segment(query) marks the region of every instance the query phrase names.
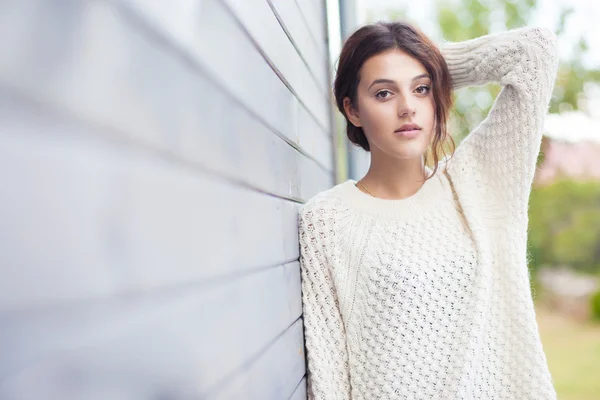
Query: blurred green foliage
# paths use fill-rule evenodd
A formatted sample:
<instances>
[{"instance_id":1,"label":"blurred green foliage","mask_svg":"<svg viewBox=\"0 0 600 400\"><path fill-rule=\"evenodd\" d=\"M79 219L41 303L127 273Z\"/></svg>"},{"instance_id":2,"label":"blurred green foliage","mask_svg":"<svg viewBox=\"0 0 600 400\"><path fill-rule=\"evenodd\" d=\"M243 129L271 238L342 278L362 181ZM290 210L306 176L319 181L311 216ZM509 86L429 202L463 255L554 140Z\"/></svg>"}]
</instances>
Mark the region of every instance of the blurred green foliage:
<instances>
[{"instance_id":1,"label":"blurred green foliage","mask_svg":"<svg viewBox=\"0 0 600 400\"><path fill-rule=\"evenodd\" d=\"M600 321L600 290L591 296L590 300L591 316L594 320L599 321Z\"/></svg>"},{"instance_id":2,"label":"blurred green foliage","mask_svg":"<svg viewBox=\"0 0 600 400\"><path fill-rule=\"evenodd\" d=\"M532 273L534 273L543 265L557 266L558 265L567 266L579 271L589 273L600 273L600 182L580 182L566 179L562 179L550 185L541 187L534 187L531 194L529 208L529 223L528 248Z\"/></svg>"},{"instance_id":3,"label":"blurred green foliage","mask_svg":"<svg viewBox=\"0 0 600 400\"><path fill-rule=\"evenodd\" d=\"M473 0L437 0L437 17L443 38L453 42L471 39L496 31L511 29L527 25L535 11L536 0L488 0L484 2ZM560 112L581 109L585 107L584 89L587 82L600 82L600 69L587 69L580 61L588 50L586 39L582 37L574 46L573 55L570 60L561 60L549 112ZM455 97L456 106L451 116L451 129L458 144L487 114L500 90L499 85L488 85L483 87L464 88L460 95ZM574 9L563 9L555 33L560 37L564 32L566 24Z\"/></svg>"}]
</instances>

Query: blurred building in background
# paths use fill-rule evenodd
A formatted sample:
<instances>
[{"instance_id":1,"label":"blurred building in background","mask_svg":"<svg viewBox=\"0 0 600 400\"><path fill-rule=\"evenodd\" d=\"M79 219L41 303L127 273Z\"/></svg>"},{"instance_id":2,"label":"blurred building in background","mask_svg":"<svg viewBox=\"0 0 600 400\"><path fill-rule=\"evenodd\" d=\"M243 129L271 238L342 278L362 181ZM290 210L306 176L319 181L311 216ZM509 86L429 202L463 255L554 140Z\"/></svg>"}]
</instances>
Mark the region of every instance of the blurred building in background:
<instances>
[{"instance_id":1,"label":"blurred building in background","mask_svg":"<svg viewBox=\"0 0 600 400\"><path fill-rule=\"evenodd\" d=\"M554 183L557 179L566 178L580 180L596 180L600 181L600 143L584 141L575 143L561 141L552 139L545 137L542 142L543 160L536 173L535 183L541 185Z\"/></svg>"},{"instance_id":2,"label":"blurred building in background","mask_svg":"<svg viewBox=\"0 0 600 400\"><path fill-rule=\"evenodd\" d=\"M548 185L559 179L571 179L583 181L590 180L600 181L600 119L592 117L580 111L561 114L550 114L546 120L544 130L545 135L543 139L541 150L544 156L535 175L535 185Z\"/></svg>"}]
</instances>

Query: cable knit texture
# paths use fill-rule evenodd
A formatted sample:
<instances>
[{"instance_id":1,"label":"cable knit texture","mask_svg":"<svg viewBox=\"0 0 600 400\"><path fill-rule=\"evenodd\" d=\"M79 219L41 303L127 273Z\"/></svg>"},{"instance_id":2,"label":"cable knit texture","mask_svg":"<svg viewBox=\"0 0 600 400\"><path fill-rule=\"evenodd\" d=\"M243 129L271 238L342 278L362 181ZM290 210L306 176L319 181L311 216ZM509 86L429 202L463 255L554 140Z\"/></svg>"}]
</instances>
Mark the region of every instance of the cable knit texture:
<instances>
[{"instance_id":1,"label":"cable knit texture","mask_svg":"<svg viewBox=\"0 0 600 400\"><path fill-rule=\"evenodd\" d=\"M541 139L542 122L549 104L557 68L556 38L550 31L536 28L522 28L458 43L445 43L441 49L449 67L455 88L497 82L503 87L486 119L461 142L452 158L412 196L398 200L379 199L361 192L350 179L314 196L299 211L299 231L309 399L389 400L394 399L472 399L541 400L557 398L539 337L529 282L526 251L528 201Z\"/></svg>"}]
</instances>

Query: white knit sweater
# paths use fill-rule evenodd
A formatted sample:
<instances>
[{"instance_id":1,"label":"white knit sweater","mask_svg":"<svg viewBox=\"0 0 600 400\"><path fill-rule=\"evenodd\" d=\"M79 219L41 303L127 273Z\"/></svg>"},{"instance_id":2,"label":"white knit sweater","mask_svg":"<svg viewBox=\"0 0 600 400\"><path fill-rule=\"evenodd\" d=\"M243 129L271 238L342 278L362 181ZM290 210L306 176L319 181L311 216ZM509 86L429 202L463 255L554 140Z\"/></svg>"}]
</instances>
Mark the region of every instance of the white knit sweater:
<instances>
[{"instance_id":1,"label":"white knit sweater","mask_svg":"<svg viewBox=\"0 0 600 400\"><path fill-rule=\"evenodd\" d=\"M530 288L526 254L528 201L541 139L542 122L548 106L557 68L557 57L554 34L544 29L523 28L458 43L446 43L441 47L456 88L498 81L503 88L487 118L464 139L449 162L413 196L399 200L385 200L362 193L351 179L313 197L300 209L299 228L309 399L386 399L470 399L543 400L556 398L538 332Z\"/></svg>"}]
</instances>

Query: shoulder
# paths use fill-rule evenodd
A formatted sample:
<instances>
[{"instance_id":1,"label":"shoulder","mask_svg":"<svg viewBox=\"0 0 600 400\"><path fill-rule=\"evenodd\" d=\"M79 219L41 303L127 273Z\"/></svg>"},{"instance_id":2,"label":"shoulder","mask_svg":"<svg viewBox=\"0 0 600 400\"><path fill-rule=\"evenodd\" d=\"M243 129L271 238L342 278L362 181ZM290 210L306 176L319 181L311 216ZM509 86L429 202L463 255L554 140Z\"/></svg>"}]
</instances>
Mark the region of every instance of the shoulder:
<instances>
[{"instance_id":1,"label":"shoulder","mask_svg":"<svg viewBox=\"0 0 600 400\"><path fill-rule=\"evenodd\" d=\"M306 201L300 208L298 214L298 223L300 232L305 232L309 231L316 235L319 231L321 237L328 237L337 236L337 233L345 231L351 224L354 214L354 212L343 199L342 193L347 186L353 182L348 180L328 189L318 193Z\"/></svg>"},{"instance_id":2,"label":"shoulder","mask_svg":"<svg viewBox=\"0 0 600 400\"><path fill-rule=\"evenodd\" d=\"M312 219L324 215L337 213L348 209L340 195L341 191L348 185L351 184L351 181L347 181L338 184L326 190L320 192L308 199L305 203L300 206L299 217L303 219Z\"/></svg>"}]
</instances>

